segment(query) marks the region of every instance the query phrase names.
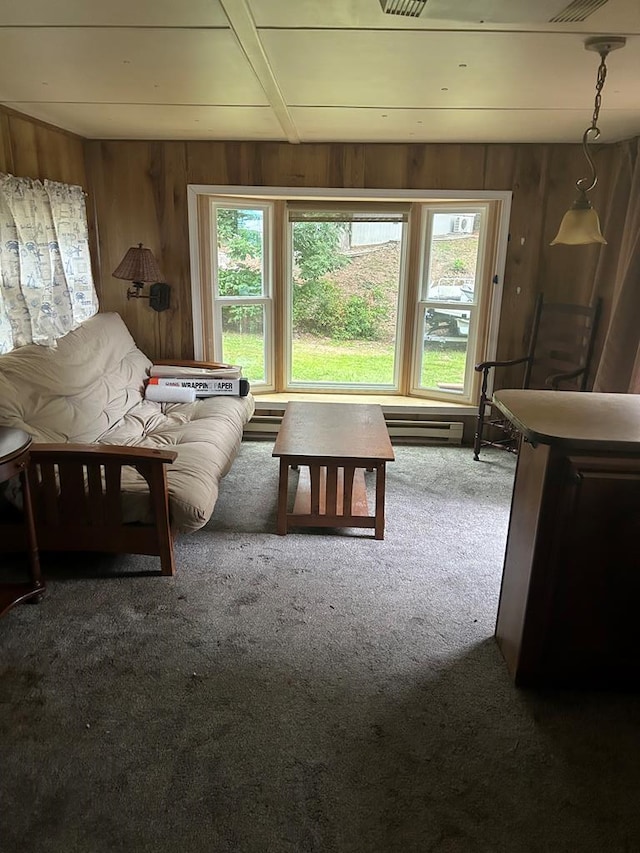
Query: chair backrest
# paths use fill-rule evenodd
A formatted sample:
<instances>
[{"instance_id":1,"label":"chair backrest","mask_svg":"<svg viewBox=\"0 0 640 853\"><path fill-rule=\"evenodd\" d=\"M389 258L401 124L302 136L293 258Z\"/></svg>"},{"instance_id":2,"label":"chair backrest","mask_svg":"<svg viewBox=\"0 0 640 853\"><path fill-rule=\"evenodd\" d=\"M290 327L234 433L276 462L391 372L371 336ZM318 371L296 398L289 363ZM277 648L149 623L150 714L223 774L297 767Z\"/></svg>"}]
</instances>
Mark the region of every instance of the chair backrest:
<instances>
[{"instance_id":1,"label":"chair backrest","mask_svg":"<svg viewBox=\"0 0 640 853\"><path fill-rule=\"evenodd\" d=\"M556 375L582 370L579 376L562 382L559 387L563 390L584 391L587 383L601 303L599 299L590 306L574 304L545 302L542 293L537 299L529 351L530 360L525 373L523 387L533 389L550 389L550 378Z\"/></svg>"}]
</instances>

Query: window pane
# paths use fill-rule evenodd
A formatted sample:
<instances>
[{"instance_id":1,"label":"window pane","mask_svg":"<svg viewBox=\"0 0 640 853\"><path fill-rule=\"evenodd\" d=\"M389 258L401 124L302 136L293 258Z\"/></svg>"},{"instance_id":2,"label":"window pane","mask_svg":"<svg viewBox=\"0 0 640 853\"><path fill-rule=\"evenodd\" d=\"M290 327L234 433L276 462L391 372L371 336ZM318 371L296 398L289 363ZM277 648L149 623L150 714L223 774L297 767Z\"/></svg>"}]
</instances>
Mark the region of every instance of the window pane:
<instances>
[{"instance_id":1,"label":"window pane","mask_svg":"<svg viewBox=\"0 0 640 853\"><path fill-rule=\"evenodd\" d=\"M472 211L467 213L453 212L433 214L426 297L429 300L453 302L473 302L475 298L475 287L481 220L481 213Z\"/></svg>"},{"instance_id":2,"label":"window pane","mask_svg":"<svg viewBox=\"0 0 640 853\"><path fill-rule=\"evenodd\" d=\"M236 305L222 305L222 358L224 362L240 365L243 369L243 375L252 382L266 382L264 329L265 325L264 316L264 308L260 305Z\"/></svg>"},{"instance_id":3,"label":"window pane","mask_svg":"<svg viewBox=\"0 0 640 853\"><path fill-rule=\"evenodd\" d=\"M263 275L264 229L264 212L260 210L216 207L218 296L249 297L263 295L264 289Z\"/></svg>"},{"instance_id":4,"label":"window pane","mask_svg":"<svg viewBox=\"0 0 640 853\"><path fill-rule=\"evenodd\" d=\"M463 310L452 308L445 304L437 307L428 307L425 312L424 321L423 346L420 377L420 387L462 394L464 386L468 339L471 316L471 309Z\"/></svg>"},{"instance_id":5,"label":"window pane","mask_svg":"<svg viewBox=\"0 0 640 853\"><path fill-rule=\"evenodd\" d=\"M421 387L431 389L461 394L464 389L465 369L467 353L467 344L466 339L456 341L443 339L442 341L429 340L425 337L421 369Z\"/></svg>"},{"instance_id":6,"label":"window pane","mask_svg":"<svg viewBox=\"0 0 640 853\"><path fill-rule=\"evenodd\" d=\"M308 384L319 383L393 386L395 373L395 348L403 227L400 223L353 223L344 221L297 221L292 223L292 299L291 382Z\"/></svg>"}]
</instances>

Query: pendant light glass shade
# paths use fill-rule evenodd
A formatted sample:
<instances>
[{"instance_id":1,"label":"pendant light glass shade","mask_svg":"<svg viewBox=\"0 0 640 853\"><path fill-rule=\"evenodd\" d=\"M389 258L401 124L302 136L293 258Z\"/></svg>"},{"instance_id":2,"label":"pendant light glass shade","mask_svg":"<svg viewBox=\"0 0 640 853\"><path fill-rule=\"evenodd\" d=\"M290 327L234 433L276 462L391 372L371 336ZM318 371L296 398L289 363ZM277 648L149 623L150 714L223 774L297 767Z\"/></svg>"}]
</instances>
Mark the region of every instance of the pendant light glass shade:
<instances>
[{"instance_id":1,"label":"pendant light glass shade","mask_svg":"<svg viewBox=\"0 0 640 853\"><path fill-rule=\"evenodd\" d=\"M589 202L585 194L581 194L564 216L561 222L558 233L550 245L584 245L593 243L608 244L602 234L598 215Z\"/></svg>"}]
</instances>

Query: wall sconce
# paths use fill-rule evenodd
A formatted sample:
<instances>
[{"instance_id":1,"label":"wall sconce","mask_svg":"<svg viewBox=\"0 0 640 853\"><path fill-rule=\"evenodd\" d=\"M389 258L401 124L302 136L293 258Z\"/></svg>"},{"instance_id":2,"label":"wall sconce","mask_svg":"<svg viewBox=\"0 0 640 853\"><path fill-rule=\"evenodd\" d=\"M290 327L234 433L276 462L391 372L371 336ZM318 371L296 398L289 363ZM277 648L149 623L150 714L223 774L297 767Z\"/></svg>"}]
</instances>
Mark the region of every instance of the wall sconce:
<instances>
[{"instance_id":1,"label":"wall sconce","mask_svg":"<svg viewBox=\"0 0 640 853\"><path fill-rule=\"evenodd\" d=\"M112 274L113 276L133 283L133 289L129 288L127 292L127 299L136 298L142 298L149 299L149 306L156 311L166 311L170 306L170 285L159 281L164 277L151 250L143 247L143 243L139 243L137 247L132 247L128 249L123 259ZM148 296L141 293L145 283L151 283Z\"/></svg>"},{"instance_id":2,"label":"wall sconce","mask_svg":"<svg viewBox=\"0 0 640 853\"><path fill-rule=\"evenodd\" d=\"M606 58L610 52L623 47L626 43L625 37L597 37L585 41L585 48L599 53L601 59L597 75L594 109L591 125L585 130L582 140L583 151L590 168L591 174L589 178L581 178L576 181L578 196L562 219L558 233L550 245L564 244L569 245L584 245L594 243L607 244L602 234L598 215L586 194L595 188L598 179L595 165L588 148L589 142L594 142L600 137L600 130L597 125L601 104L601 94L607 75Z\"/></svg>"}]
</instances>

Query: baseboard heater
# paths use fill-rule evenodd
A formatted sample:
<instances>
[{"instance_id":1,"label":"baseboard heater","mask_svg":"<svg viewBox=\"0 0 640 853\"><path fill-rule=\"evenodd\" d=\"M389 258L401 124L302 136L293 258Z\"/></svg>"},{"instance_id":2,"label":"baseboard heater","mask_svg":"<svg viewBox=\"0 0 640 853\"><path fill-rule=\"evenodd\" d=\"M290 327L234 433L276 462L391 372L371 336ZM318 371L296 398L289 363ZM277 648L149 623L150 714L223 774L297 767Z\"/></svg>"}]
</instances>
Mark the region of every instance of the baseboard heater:
<instances>
[{"instance_id":1,"label":"baseboard heater","mask_svg":"<svg viewBox=\"0 0 640 853\"><path fill-rule=\"evenodd\" d=\"M391 438L398 443L403 442L421 444L446 444L461 445L463 434L463 422L428 421L414 420L409 419L403 420L387 417L386 421ZM276 437L283 417L276 415L255 415L244 427L244 434L246 438Z\"/></svg>"},{"instance_id":2,"label":"baseboard heater","mask_svg":"<svg viewBox=\"0 0 640 853\"><path fill-rule=\"evenodd\" d=\"M451 422L408 420L386 419L388 430L391 438L406 439L414 441L424 440L424 443L439 443L461 445L463 434L463 422Z\"/></svg>"}]
</instances>

